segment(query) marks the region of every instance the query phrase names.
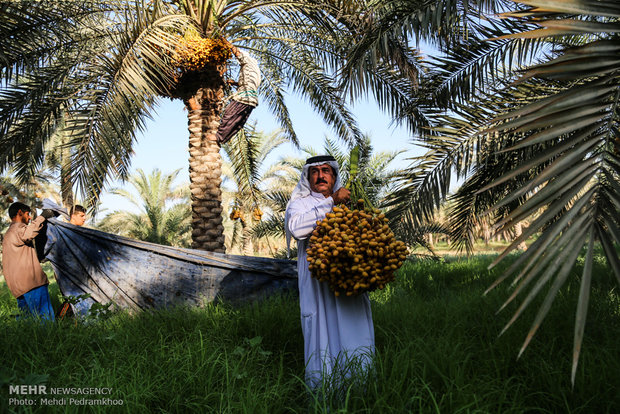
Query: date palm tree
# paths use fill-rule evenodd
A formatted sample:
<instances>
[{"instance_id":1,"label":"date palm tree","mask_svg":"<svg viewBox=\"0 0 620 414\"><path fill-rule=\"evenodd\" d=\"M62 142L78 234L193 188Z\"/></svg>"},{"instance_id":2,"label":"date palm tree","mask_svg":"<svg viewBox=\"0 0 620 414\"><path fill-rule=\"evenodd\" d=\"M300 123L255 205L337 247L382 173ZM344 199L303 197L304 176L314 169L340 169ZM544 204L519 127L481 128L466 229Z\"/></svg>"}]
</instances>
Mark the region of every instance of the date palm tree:
<instances>
[{"instance_id":1,"label":"date palm tree","mask_svg":"<svg viewBox=\"0 0 620 414\"><path fill-rule=\"evenodd\" d=\"M247 254L252 254L252 240L250 236L252 227L261 222L270 208L268 196L279 189L279 184L281 176L292 169L280 161L268 164L268 157L279 147L288 141L287 137L279 131L268 134L257 131L255 123L246 126L243 132L238 135L222 147L225 158L223 173L224 180L223 189L229 202L225 212L229 214L232 224L232 229L229 244L231 248L238 244L242 253Z\"/></svg>"},{"instance_id":2,"label":"date palm tree","mask_svg":"<svg viewBox=\"0 0 620 414\"><path fill-rule=\"evenodd\" d=\"M180 247L189 247L191 240L191 210L189 204L189 191L186 184L177 186L173 184L180 170L176 170L166 175L157 168L147 175L143 170L137 169L135 173L129 177L129 181L136 193L127 190L118 188L112 189L110 193L123 197L138 209L138 213L122 210L118 210L106 215L96 226L102 230L137 239L164 245L168 245Z\"/></svg>"},{"instance_id":3,"label":"date palm tree","mask_svg":"<svg viewBox=\"0 0 620 414\"><path fill-rule=\"evenodd\" d=\"M592 272L595 248L600 247L620 284L620 166L620 37L620 7L617 3L592 0L521 0L510 2L485 0L477 2L436 2L435 14L441 14L452 8L479 14L485 8L500 12L501 21L489 15L479 23L471 22L466 25L467 37L448 37L449 42L439 43L444 55L436 60L428 82L424 83L426 96L444 97L441 109L426 119L430 127L419 139L428 149L427 154L416 159L410 170L401 176L401 185L392 198L393 213L408 220L412 226L431 216L447 197L453 171L464 181L454 196L453 233L466 246L479 217L490 213L498 231L503 231L525 219L532 222L497 259L496 263L533 234L541 234L492 287L514 275L513 292L501 309L520 296L523 301L505 328L510 327L539 294L546 293L519 355L523 353L541 324L559 291L571 278L571 271L581 253L585 249L584 268L579 280L580 287L575 322L572 380L573 384L584 331L590 290L595 277ZM384 30L389 27L392 33L419 33L417 16L398 8L404 2L387 0L381 7L392 11L391 20L384 20L374 28L368 46L372 51L385 37Z\"/></svg>"},{"instance_id":4,"label":"date palm tree","mask_svg":"<svg viewBox=\"0 0 620 414\"><path fill-rule=\"evenodd\" d=\"M74 195L72 178L71 161L72 157L76 149L69 146L69 139L64 128L60 127L57 132L51 136L47 146L45 158L45 163L49 169L57 173L60 183L60 188L62 205L69 209L74 205Z\"/></svg>"},{"instance_id":5,"label":"date palm tree","mask_svg":"<svg viewBox=\"0 0 620 414\"><path fill-rule=\"evenodd\" d=\"M303 96L344 141L351 142L360 137L355 122L346 108L342 91L336 83L334 75L343 64L345 47L351 43L346 37L353 26L333 1L240 0L155 0L147 2L132 0L74 2L49 0L45 2L4 2L0 8L0 41L2 45L0 68L3 84L0 99L0 168L12 166L20 180L26 180L35 174L45 156L46 143L61 130L71 139L65 144L76 151L71 156L71 179L84 198L94 204L109 178L127 179L136 133L154 113L161 98L179 99L184 102L188 116L190 187L192 202L192 247L214 251L224 251L221 197L221 157L215 136L228 90L226 80L234 76L236 67L222 39L250 52L258 59L264 80L260 92L260 100L274 112L287 136L297 142L285 103L285 88L290 88ZM190 40L197 46L181 65L182 51L188 51ZM195 63L201 56L208 58L206 63Z\"/></svg>"}]
</instances>

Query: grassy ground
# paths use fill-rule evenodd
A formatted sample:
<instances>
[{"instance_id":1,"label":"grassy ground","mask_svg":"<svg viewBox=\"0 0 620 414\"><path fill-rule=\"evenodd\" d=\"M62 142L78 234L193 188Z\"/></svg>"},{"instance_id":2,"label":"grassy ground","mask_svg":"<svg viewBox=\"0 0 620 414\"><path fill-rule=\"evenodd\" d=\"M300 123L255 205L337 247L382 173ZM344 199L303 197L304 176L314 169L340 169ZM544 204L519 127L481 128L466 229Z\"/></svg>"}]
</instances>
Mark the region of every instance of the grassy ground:
<instances>
[{"instance_id":1,"label":"grassy ground","mask_svg":"<svg viewBox=\"0 0 620 414\"><path fill-rule=\"evenodd\" d=\"M559 296L548 318L520 360L515 359L536 309L531 309L504 336L496 337L515 307L494 315L508 293L503 287L484 297L482 292L498 274L485 271L491 257L477 256L469 259L405 263L395 283L371 295L377 346L375 375L364 389L351 388L342 398L313 403L303 385L303 348L296 297L277 297L238 309L223 305L140 313L136 315L118 314L105 320L82 323L67 321L46 325L14 320L15 302L0 285L0 349L0 412L103 412L148 413L155 412L274 413L342 412L361 413L530 413L620 413L620 302L616 291L608 293L612 280L609 270L598 264L583 348L574 389L570 383L570 372L576 284ZM16 396L30 399L39 405L29 407L9 405L9 385L43 384L48 387L111 388L110 395L70 396L74 398L122 400L123 406L83 406L68 403L60 406L42 406L38 395Z\"/></svg>"},{"instance_id":2,"label":"grassy ground","mask_svg":"<svg viewBox=\"0 0 620 414\"><path fill-rule=\"evenodd\" d=\"M498 254L504 251L504 249L511 243L504 241L490 241L486 243L478 239L474 244L473 249L476 255L489 255ZM444 241L443 241L433 243L433 250L435 254L441 257L445 257L466 256L466 252L463 250L458 250L452 245ZM413 250L414 254L428 255L429 251L425 248L419 246ZM527 245L531 244L532 238L526 242Z\"/></svg>"}]
</instances>

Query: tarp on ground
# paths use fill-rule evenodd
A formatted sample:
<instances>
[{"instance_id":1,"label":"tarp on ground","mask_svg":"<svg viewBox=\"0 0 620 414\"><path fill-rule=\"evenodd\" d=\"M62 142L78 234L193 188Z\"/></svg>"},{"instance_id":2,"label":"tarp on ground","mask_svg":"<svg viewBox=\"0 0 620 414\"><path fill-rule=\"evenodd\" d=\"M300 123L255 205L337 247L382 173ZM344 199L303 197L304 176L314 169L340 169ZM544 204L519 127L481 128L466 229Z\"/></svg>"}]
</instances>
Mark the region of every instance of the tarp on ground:
<instances>
[{"instance_id":1,"label":"tarp on ground","mask_svg":"<svg viewBox=\"0 0 620 414\"><path fill-rule=\"evenodd\" d=\"M37 242L37 246L46 246L41 253L52 265L61 293L65 296L79 296L89 293L89 297L73 307L77 314L84 315L94 303L106 304L112 302L122 308L136 311L151 308L162 308L180 305L203 305L211 301L240 302L257 299L277 292L297 290L296 261L255 257L230 255L153 244L70 224L57 219L49 219L47 223L47 229Z\"/></svg>"}]
</instances>

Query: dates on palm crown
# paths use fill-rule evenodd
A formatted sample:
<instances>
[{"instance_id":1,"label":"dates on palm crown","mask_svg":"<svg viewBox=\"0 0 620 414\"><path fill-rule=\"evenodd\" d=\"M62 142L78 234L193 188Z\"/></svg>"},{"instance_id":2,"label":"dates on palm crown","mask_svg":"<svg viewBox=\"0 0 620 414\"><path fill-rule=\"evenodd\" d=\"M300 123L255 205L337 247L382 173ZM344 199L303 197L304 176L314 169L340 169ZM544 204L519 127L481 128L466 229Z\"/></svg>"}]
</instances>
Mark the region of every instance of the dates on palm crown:
<instances>
[{"instance_id":1,"label":"dates on palm crown","mask_svg":"<svg viewBox=\"0 0 620 414\"><path fill-rule=\"evenodd\" d=\"M323 220L318 222L310 238L307 253L307 258L312 276L320 281L327 282L336 295L354 296L360 293L384 288L387 283L393 280L395 271L401 266L407 255L407 249L404 243L395 239L393 232L388 227L388 219L378 210L367 209L351 210L349 208L336 206Z\"/></svg>"},{"instance_id":2,"label":"dates on palm crown","mask_svg":"<svg viewBox=\"0 0 620 414\"><path fill-rule=\"evenodd\" d=\"M209 66L215 67L224 63L231 57L232 53L230 48L224 40L219 38L203 38L197 35L190 35L180 39L176 51L175 64L185 72L200 71Z\"/></svg>"}]
</instances>

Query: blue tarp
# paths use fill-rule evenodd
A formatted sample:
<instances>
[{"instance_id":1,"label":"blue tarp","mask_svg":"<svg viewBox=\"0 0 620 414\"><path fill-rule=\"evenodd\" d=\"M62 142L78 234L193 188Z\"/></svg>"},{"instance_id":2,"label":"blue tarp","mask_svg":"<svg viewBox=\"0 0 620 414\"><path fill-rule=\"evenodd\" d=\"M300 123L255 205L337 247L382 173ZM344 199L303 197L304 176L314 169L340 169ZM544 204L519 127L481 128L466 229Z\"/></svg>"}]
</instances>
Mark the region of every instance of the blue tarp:
<instances>
[{"instance_id":1,"label":"blue tarp","mask_svg":"<svg viewBox=\"0 0 620 414\"><path fill-rule=\"evenodd\" d=\"M65 296L75 296L89 294L90 298L83 300L73 307L77 314L84 315L95 302L103 304L112 302L122 308L133 310L168 307L178 305L201 305L213 301L239 302L260 298L277 292L297 290L296 261L222 254L190 249L169 247L131 239L88 228L75 226L57 219L50 219L36 246L46 246L40 254L52 264L61 293Z\"/></svg>"}]
</instances>

